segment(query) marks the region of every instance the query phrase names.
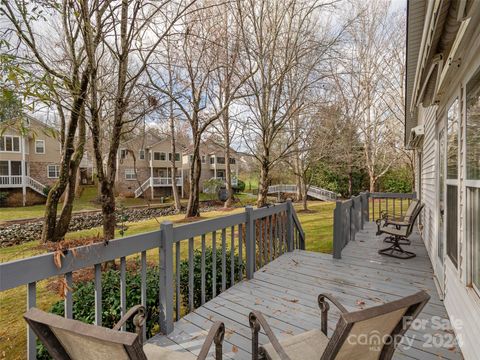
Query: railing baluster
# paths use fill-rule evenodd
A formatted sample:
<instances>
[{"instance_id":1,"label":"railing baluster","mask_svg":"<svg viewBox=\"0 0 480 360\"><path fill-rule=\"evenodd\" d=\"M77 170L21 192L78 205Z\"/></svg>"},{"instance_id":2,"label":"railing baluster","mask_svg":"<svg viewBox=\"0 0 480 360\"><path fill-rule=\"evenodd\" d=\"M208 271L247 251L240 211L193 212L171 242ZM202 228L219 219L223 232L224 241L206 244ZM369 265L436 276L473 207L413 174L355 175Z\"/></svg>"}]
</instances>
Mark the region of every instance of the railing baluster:
<instances>
[{"instance_id":1,"label":"railing baluster","mask_svg":"<svg viewBox=\"0 0 480 360\"><path fill-rule=\"evenodd\" d=\"M272 216L270 216L268 217L269 231L269 259L270 263L272 260L272 256L273 246L272 242L273 242L272 236L273 232L272 227Z\"/></svg>"},{"instance_id":2,"label":"railing baluster","mask_svg":"<svg viewBox=\"0 0 480 360\"><path fill-rule=\"evenodd\" d=\"M101 264L96 264L94 265L95 277L95 325L100 326L102 325L102 281Z\"/></svg>"},{"instance_id":3,"label":"railing baluster","mask_svg":"<svg viewBox=\"0 0 480 360\"><path fill-rule=\"evenodd\" d=\"M221 288L223 293L226 289L226 227L222 229L221 237L222 245L222 264L221 262L222 270L222 281Z\"/></svg>"},{"instance_id":4,"label":"railing baluster","mask_svg":"<svg viewBox=\"0 0 480 360\"><path fill-rule=\"evenodd\" d=\"M258 246L259 258L259 264L258 268L261 268L263 265L263 256L262 258L263 252L263 229L262 224L263 226L263 221L260 219L259 218L256 222L258 230L259 248Z\"/></svg>"},{"instance_id":5,"label":"railing baluster","mask_svg":"<svg viewBox=\"0 0 480 360\"><path fill-rule=\"evenodd\" d=\"M125 257L121 257L120 260L120 298L121 316L125 315L126 311L127 311L126 294L127 289L126 288L126 261ZM126 324L125 324L123 325L122 326L122 331L126 331Z\"/></svg>"},{"instance_id":6,"label":"railing baluster","mask_svg":"<svg viewBox=\"0 0 480 360\"><path fill-rule=\"evenodd\" d=\"M170 221L166 221L161 224L160 230L159 263L159 286L160 290L159 297L159 315L160 331L167 335L173 331L173 296L173 250L174 234L173 223ZM176 298L177 303L176 314L178 317L180 313L179 298L179 272L180 246L176 247L176 274L177 278L176 285L177 289Z\"/></svg>"},{"instance_id":7,"label":"railing baluster","mask_svg":"<svg viewBox=\"0 0 480 360\"><path fill-rule=\"evenodd\" d=\"M205 234L202 234L201 239L201 304L203 305L205 302L206 295L205 294L205 253L206 249L205 240Z\"/></svg>"},{"instance_id":8,"label":"railing baluster","mask_svg":"<svg viewBox=\"0 0 480 360\"><path fill-rule=\"evenodd\" d=\"M243 280L243 270L242 272L243 266L243 226L244 225L240 224L238 226L238 245L239 265L239 281Z\"/></svg>"},{"instance_id":9,"label":"railing baluster","mask_svg":"<svg viewBox=\"0 0 480 360\"><path fill-rule=\"evenodd\" d=\"M73 277L72 272L69 272L65 274L65 284L66 284L64 304L64 312L65 318L70 319L74 318L73 317L73 301L72 297L73 287Z\"/></svg>"},{"instance_id":10,"label":"railing baluster","mask_svg":"<svg viewBox=\"0 0 480 360\"><path fill-rule=\"evenodd\" d=\"M212 298L215 298L217 293L216 289L217 281L216 268L217 264L216 257L217 253L216 248L216 231L213 231L212 236Z\"/></svg>"},{"instance_id":11,"label":"railing baluster","mask_svg":"<svg viewBox=\"0 0 480 360\"><path fill-rule=\"evenodd\" d=\"M147 260L146 251L142 251L141 254L141 303L146 309L147 307L147 286L146 282L147 278ZM146 326L144 326L143 329L143 339L146 340Z\"/></svg>"},{"instance_id":12,"label":"railing baluster","mask_svg":"<svg viewBox=\"0 0 480 360\"><path fill-rule=\"evenodd\" d=\"M246 273L247 279L252 279L256 268L256 240L255 242L256 228L255 222L253 219L253 207L248 205L245 209L246 215L245 233L246 257Z\"/></svg>"},{"instance_id":13,"label":"railing baluster","mask_svg":"<svg viewBox=\"0 0 480 360\"><path fill-rule=\"evenodd\" d=\"M176 320L177 322L180 318L181 307L180 300L181 296L180 295L180 266L181 258L180 260L181 250L181 246L180 241L175 243L176 249L176 262L175 266L176 270L176 294L175 298L176 302Z\"/></svg>"},{"instance_id":14,"label":"railing baluster","mask_svg":"<svg viewBox=\"0 0 480 360\"><path fill-rule=\"evenodd\" d=\"M400 206L401 216L402 216L404 215L403 210L403 199L404 201L403 197L401 200L400 198Z\"/></svg>"},{"instance_id":15,"label":"railing baluster","mask_svg":"<svg viewBox=\"0 0 480 360\"><path fill-rule=\"evenodd\" d=\"M263 256L264 264L266 265L268 262L268 237L268 219L269 218L265 217L262 222L263 222L263 231L262 235L263 239Z\"/></svg>"},{"instance_id":16,"label":"railing baluster","mask_svg":"<svg viewBox=\"0 0 480 360\"><path fill-rule=\"evenodd\" d=\"M189 309L191 313L194 309L194 238L190 238L189 240L188 247L188 265L189 269L188 276L188 283L189 291L188 295L189 299Z\"/></svg>"},{"instance_id":17,"label":"railing baluster","mask_svg":"<svg viewBox=\"0 0 480 360\"><path fill-rule=\"evenodd\" d=\"M235 252L235 241L234 243L235 228L233 225L231 228L231 246L230 250L231 262L231 286L233 286L235 282L235 256L234 258Z\"/></svg>"},{"instance_id":18,"label":"railing baluster","mask_svg":"<svg viewBox=\"0 0 480 360\"><path fill-rule=\"evenodd\" d=\"M36 336L33 330L29 327L27 327L27 360L36 360ZM27 285L27 311L31 308L36 306L36 283L32 282Z\"/></svg>"}]
</instances>

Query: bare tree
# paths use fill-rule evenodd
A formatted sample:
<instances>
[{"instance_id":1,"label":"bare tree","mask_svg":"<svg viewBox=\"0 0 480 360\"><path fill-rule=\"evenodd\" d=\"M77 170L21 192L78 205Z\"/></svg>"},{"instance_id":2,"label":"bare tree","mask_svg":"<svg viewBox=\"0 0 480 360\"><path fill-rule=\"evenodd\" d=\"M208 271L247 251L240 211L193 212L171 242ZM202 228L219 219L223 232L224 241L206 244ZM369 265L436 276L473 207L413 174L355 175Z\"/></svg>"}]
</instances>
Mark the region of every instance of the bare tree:
<instances>
[{"instance_id":1,"label":"bare tree","mask_svg":"<svg viewBox=\"0 0 480 360\"><path fill-rule=\"evenodd\" d=\"M314 72L324 44L319 43L314 35L318 12L332 7L332 3L324 4L314 1L292 0L281 2L270 0L237 1L239 16L241 20L242 38L246 56L249 66L258 66L258 72L247 81L247 91L253 94L245 99L244 105L248 110L248 114L245 118L244 131L245 144L260 164L260 187L256 206L264 206L267 201L268 187L271 181L270 172L273 166L291 152L298 137L287 128L291 119L297 116L302 106L303 97L306 91L321 78ZM298 70L295 84L289 87L288 76Z\"/></svg>"},{"instance_id":2,"label":"bare tree","mask_svg":"<svg viewBox=\"0 0 480 360\"><path fill-rule=\"evenodd\" d=\"M68 230L72 212L78 168L83 155L85 142L85 102L88 90L91 68L86 64L83 34L85 24L80 19L80 9L77 3L63 1L58 4L47 2L35 6L28 1L18 0L11 1L3 0L0 10L10 27L4 30L4 35L9 36L18 42L15 55L20 65L32 80L43 84L41 91L32 92L29 84L24 90L25 96L57 108L59 120L62 159L59 171L59 179L52 187L48 195L45 210L45 219L42 232L41 241L60 241ZM44 34L38 30L43 26L57 41L47 42L43 41ZM57 212L60 201L67 189L62 210L57 219Z\"/></svg>"},{"instance_id":3,"label":"bare tree","mask_svg":"<svg viewBox=\"0 0 480 360\"><path fill-rule=\"evenodd\" d=\"M169 98L176 106L176 110L189 124L193 144L189 175L189 199L187 207L186 217L194 217L199 216L201 163L200 148L203 136L212 123L218 120L228 108L230 104L237 96L238 90L246 80L240 79L229 91L229 96L223 98L221 106L213 103L215 97L214 74L223 65L214 60L218 53L217 34L217 13L212 10L217 7L201 8L199 4L196 10L184 18L183 30L176 38L177 42L181 45L179 51L166 53L172 58L167 61L173 65L170 70L176 74L165 76L161 65L163 61L160 56L157 61L150 64L148 71L151 87ZM174 91L170 90L166 85L171 78L175 78Z\"/></svg>"},{"instance_id":4,"label":"bare tree","mask_svg":"<svg viewBox=\"0 0 480 360\"><path fill-rule=\"evenodd\" d=\"M144 119L145 114L152 110L155 104L151 103L138 84L145 79L145 71L153 54L181 17L187 12L194 2L186 0L173 4L166 2L159 3L140 0L133 1L123 0L119 3L108 2L108 11L103 18L96 10L100 5L100 0L94 0L90 9L87 1L82 2L84 10L83 14L85 21L90 10L97 15L95 22L89 22L86 33L89 65L93 68L90 80L90 124L100 189L103 219L103 230L105 242L113 238L116 224L115 207L115 186L118 150L121 138ZM102 144L102 129L108 129L107 145ZM100 35L102 41L98 50L92 45L96 37ZM101 154L106 149L106 160ZM109 86L112 79L115 86Z\"/></svg>"}]
</instances>

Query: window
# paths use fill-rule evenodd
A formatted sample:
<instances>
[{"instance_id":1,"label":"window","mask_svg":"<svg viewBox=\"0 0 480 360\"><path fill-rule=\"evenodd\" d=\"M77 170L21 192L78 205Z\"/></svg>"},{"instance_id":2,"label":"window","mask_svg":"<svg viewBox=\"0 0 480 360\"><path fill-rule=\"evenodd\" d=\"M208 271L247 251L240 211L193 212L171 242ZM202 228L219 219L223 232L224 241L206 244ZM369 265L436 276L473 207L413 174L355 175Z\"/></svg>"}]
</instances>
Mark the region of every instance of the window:
<instances>
[{"instance_id":1,"label":"window","mask_svg":"<svg viewBox=\"0 0 480 360\"><path fill-rule=\"evenodd\" d=\"M225 164L225 157L217 157L217 163L220 164Z\"/></svg>"},{"instance_id":2,"label":"window","mask_svg":"<svg viewBox=\"0 0 480 360\"><path fill-rule=\"evenodd\" d=\"M229 160L230 164L236 164L236 159L234 158L230 158Z\"/></svg>"},{"instance_id":3,"label":"window","mask_svg":"<svg viewBox=\"0 0 480 360\"><path fill-rule=\"evenodd\" d=\"M215 158L216 157L212 156L210 158L210 164L215 164Z\"/></svg>"},{"instance_id":4,"label":"window","mask_svg":"<svg viewBox=\"0 0 480 360\"><path fill-rule=\"evenodd\" d=\"M163 161L166 160L166 153L164 152L154 152L154 160L159 160Z\"/></svg>"},{"instance_id":5,"label":"window","mask_svg":"<svg viewBox=\"0 0 480 360\"><path fill-rule=\"evenodd\" d=\"M59 170L60 166L58 165L48 165L47 170L47 174L48 178L58 178L59 176Z\"/></svg>"},{"instance_id":6,"label":"window","mask_svg":"<svg viewBox=\"0 0 480 360\"><path fill-rule=\"evenodd\" d=\"M143 149L139 150L139 158L140 160L144 160L145 158L145 151L146 150Z\"/></svg>"},{"instance_id":7,"label":"window","mask_svg":"<svg viewBox=\"0 0 480 360\"><path fill-rule=\"evenodd\" d=\"M8 135L0 137L0 151L13 152L20 152L20 137L16 136L13 136Z\"/></svg>"},{"instance_id":8,"label":"window","mask_svg":"<svg viewBox=\"0 0 480 360\"><path fill-rule=\"evenodd\" d=\"M466 89L466 179L467 198L466 205L467 225L466 223L467 236L470 246L467 247L467 251L472 252L466 255L470 263L470 275L472 286L480 295L480 223L478 219L480 218L480 68L467 84Z\"/></svg>"},{"instance_id":9,"label":"window","mask_svg":"<svg viewBox=\"0 0 480 360\"><path fill-rule=\"evenodd\" d=\"M22 175L22 165L21 161L11 161L10 165L11 167L11 175L14 176L18 176Z\"/></svg>"},{"instance_id":10,"label":"window","mask_svg":"<svg viewBox=\"0 0 480 360\"><path fill-rule=\"evenodd\" d=\"M189 161L190 163L193 162L193 155L189 155Z\"/></svg>"},{"instance_id":11,"label":"window","mask_svg":"<svg viewBox=\"0 0 480 360\"><path fill-rule=\"evenodd\" d=\"M180 153L175 153L175 161L180 161ZM172 153L167 154L169 155L169 161L172 161Z\"/></svg>"},{"instance_id":12,"label":"window","mask_svg":"<svg viewBox=\"0 0 480 360\"><path fill-rule=\"evenodd\" d=\"M127 149L120 149L120 159L122 160L126 158L127 154Z\"/></svg>"},{"instance_id":13,"label":"window","mask_svg":"<svg viewBox=\"0 0 480 360\"><path fill-rule=\"evenodd\" d=\"M201 156L201 161L202 163L206 163L206 156L204 155Z\"/></svg>"},{"instance_id":14,"label":"window","mask_svg":"<svg viewBox=\"0 0 480 360\"><path fill-rule=\"evenodd\" d=\"M43 140L36 140L35 143L35 153L38 154L44 154L45 152L45 141Z\"/></svg>"},{"instance_id":15,"label":"window","mask_svg":"<svg viewBox=\"0 0 480 360\"><path fill-rule=\"evenodd\" d=\"M9 162L7 161L0 161L0 176L9 176ZM1 181L0 183L1 185Z\"/></svg>"},{"instance_id":16,"label":"window","mask_svg":"<svg viewBox=\"0 0 480 360\"><path fill-rule=\"evenodd\" d=\"M447 236L446 250L448 256L456 267L458 262L458 162L459 158L458 154L459 134L459 101L457 98L449 108L447 115L447 187L446 210L447 214L446 219L446 238Z\"/></svg>"},{"instance_id":17,"label":"window","mask_svg":"<svg viewBox=\"0 0 480 360\"><path fill-rule=\"evenodd\" d=\"M125 169L125 179L128 180L136 180L136 174L134 170L135 169Z\"/></svg>"}]
</instances>

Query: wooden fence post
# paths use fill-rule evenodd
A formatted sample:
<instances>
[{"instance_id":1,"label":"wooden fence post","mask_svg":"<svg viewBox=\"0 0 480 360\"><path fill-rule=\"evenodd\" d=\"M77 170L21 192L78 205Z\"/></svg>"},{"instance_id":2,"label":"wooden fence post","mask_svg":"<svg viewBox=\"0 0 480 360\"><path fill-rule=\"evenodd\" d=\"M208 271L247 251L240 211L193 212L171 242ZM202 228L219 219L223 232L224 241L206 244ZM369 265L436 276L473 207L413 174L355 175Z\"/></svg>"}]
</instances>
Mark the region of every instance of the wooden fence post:
<instances>
[{"instance_id":1,"label":"wooden fence post","mask_svg":"<svg viewBox=\"0 0 480 360\"><path fill-rule=\"evenodd\" d=\"M293 240L294 242L294 237L293 230L294 232L293 219L293 212L292 214L293 209L292 200L288 198L286 202L287 206L287 222L286 226L287 236L287 251L289 252L293 251L294 247Z\"/></svg>"},{"instance_id":2,"label":"wooden fence post","mask_svg":"<svg viewBox=\"0 0 480 360\"><path fill-rule=\"evenodd\" d=\"M159 311L160 331L166 335L172 332L174 328L173 321L173 239L173 223L169 221L166 221L161 224L161 235L159 253L159 260L160 278L159 282L160 290L160 307Z\"/></svg>"},{"instance_id":3,"label":"wooden fence post","mask_svg":"<svg viewBox=\"0 0 480 360\"><path fill-rule=\"evenodd\" d=\"M338 200L336 202L336 206L334 210L334 218L333 241L333 257L336 259L341 259L341 253L343 246L343 232L344 230L342 208L342 201Z\"/></svg>"},{"instance_id":4,"label":"wooden fence post","mask_svg":"<svg viewBox=\"0 0 480 360\"><path fill-rule=\"evenodd\" d=\"M246 275L247 279L252 279L255 271L255 249L256 245L255 240L255 223L253 219L253 206L245 206L246 216L245 236L246 254Z\"/></svg>"}]
</instances>

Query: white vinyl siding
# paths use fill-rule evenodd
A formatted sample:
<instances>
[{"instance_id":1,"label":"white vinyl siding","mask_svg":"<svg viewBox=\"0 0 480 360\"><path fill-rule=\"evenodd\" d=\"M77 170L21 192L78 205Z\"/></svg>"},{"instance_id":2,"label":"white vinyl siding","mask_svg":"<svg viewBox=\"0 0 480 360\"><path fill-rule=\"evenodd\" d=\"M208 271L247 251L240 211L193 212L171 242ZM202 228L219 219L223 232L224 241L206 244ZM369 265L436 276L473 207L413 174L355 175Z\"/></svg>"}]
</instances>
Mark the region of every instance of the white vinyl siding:
<instances>
[{"instance_id":1,"label":"white vinyl siding","mask_svg":"<svg viewBox=\"0 0 480 360\"><path fill-rule=\"evenodd\" d=\"M422 216L422 223L424 224L423 235L425 244L433 260L432 249L437 240L436 236L435 227L437 216L436 200L437 194L437 164L436 153L437 149L436 130L436 116L437 106L432 106L422 110L424 118L425 135L422 152L421 177L421 199L425 206Z\"/></svg>"}]
</instances>

